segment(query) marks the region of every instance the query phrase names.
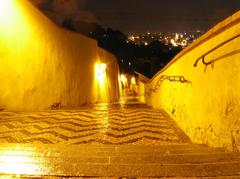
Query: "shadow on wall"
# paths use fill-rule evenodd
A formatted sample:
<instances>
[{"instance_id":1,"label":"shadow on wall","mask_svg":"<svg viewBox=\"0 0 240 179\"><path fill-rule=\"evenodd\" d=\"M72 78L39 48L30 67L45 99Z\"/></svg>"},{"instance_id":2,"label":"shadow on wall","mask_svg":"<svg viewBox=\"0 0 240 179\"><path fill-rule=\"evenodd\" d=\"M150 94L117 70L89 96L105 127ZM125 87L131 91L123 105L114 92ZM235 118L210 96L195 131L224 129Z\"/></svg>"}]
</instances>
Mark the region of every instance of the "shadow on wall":
<instances>
[{"instance_id":1,"label":"shadow on wall","mask_svg":"<svg viewBox=\"0 0 240 179\"><path fill-rule=\"evenodd\" d=\"M78 107L85 104L100 102L108 102L118 100L118 67L116 58L111 54L103 50L97 46L97 42L82 35L59 28L46 17L28 1L4 0L0 0L0 52L1 56L0 65L0 79L1 83L0 90L0 109L12 110L35 109L45 109L47 108L58 109L62 107ZM106 64L106 69L100 69L97 73L96 64ZM110 84L116 85L110 89ZM101 82L104 78L104 83Z\"/></svg>"},{"instance_id":2,"label":"shadow on wall","mask_svg":"<svg viewBox=\"0 0 240 179\"><path fill-rule=\"evenodd\" d=\"M180 53L162 70L157 73L145 86L147 92L153 91L148 95L146 95L147 104L157 108L162 108L169 113L183 130L191 139L194 143L203 143L215 147L224 147L233 151L240 151L240 101L240 60L240 50L239 46L240 42L240 11L217 25ZM160 80L164 78L169 77L183 76L187 81L191 81L191 86L173 82L166 79L164 83ZM210 66L213 69L206 68Z\"/></svg>"}]
</instances>

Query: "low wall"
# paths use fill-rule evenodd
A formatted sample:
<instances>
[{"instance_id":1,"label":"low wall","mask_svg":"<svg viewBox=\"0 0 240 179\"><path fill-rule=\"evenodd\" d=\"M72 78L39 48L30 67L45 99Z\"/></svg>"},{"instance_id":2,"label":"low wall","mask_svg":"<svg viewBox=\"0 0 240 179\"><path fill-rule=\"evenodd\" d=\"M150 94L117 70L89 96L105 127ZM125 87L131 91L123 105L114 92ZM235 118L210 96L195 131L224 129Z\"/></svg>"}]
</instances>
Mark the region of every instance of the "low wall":
<instances>
[{"instance_id":1,"label":"low wall","mask_svg":"<svg viewBox=\"0 0 240 179\"><path fill-rule=\"evenodd\" d=\"M0 109L4 108L5 110L42 109L50 108L55 103L61 103L62 106L69 107L76 107L90 103L116 101L118 98L118 67L116 58L111 54L99 48L96 41L76 33L62 29L57 26L46 17L27 0L1 0L0 5L0 100ZM106 68L100 73L104 73L104 80L107 85L98 86L100 82L96 75L96 64L106 63Z\"/></svg>"},{"instance_id":2,"label":"low wall","mask_svg":"<svg viewBox=\"0 0 240 179\"><path fill-rule=\"evenodd\" d=\"M237 13L220 23L214 27L191 45L178 54L165 68L157 73L150 82L146 83L146 98L147 104L157 108L163 108L171 115L182 129L191 139L195 143L202 143L217 147L224 147L230 150L236 151L240 151L240 73L240 12ZM205 54L204 58L198 58L203 56Z\"/></svg>"}]
</instances>

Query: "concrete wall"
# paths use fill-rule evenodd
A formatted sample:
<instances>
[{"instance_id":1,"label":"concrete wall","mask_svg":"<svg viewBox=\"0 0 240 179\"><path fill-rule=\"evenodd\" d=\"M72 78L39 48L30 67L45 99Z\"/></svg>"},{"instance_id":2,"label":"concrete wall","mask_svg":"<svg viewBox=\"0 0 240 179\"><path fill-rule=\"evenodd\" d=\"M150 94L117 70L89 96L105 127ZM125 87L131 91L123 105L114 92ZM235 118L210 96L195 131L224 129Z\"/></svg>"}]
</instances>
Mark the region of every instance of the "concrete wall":
<instances>
[{"instance_id":1,"label":"concrete wall","mask_svg":"<svg viewBox=\"0 0 240 179\"><path fill-rule=\"evenodd\" d=\"M150 82L146 84L146 96L147 104L157 108L163 108L173 117L186 134L190 137L193 142L207 144L211 146L224 147L230 150L240 151L240 36L240 12L237 13L217 25L190 46L177 55L164 69L158 72ZM218 48L205 57L205 62L216 60L212 64L205 66L200 60L195 68L194 65L197 59L210 50L216 47L220 44L236 36L236 38ZM184 76L181 80L179 76Z\"/></svg>"},{"instance_id":2,"label":"concrete wall","mask_svg":"<svg viewBox=\"0 0 240 179\"><path fill-rule=\"evenodd\" d=\"M49 108L54 102L59 102L66 107L77 107L89 103L112 101L118 100L118 68L117 61L113 55L101 49L97 46L97 42L84 36L59 28L34 7L31 3L26 0L1 0L0 3L0 107L7 110L32 109L42 109ZM102 84L101 89L98 84L100 83L96 77L96 63L103 63L107 65L104 75L104 81L108 86Z\"/></svg>"}]
</instances>

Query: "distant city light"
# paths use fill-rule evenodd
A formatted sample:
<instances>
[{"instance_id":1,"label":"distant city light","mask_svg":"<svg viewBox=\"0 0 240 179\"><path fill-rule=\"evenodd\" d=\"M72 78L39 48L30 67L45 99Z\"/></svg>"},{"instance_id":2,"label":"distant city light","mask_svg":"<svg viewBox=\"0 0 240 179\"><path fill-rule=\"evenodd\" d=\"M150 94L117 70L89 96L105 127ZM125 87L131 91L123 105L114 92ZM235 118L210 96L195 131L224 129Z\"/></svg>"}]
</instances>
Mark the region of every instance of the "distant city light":
<instances>
[{"instance_id":1,"label":"distant city light","mask_svg":"<svg viewBox=\"0 0 240 179\"><path fill-rule=\"evenodd\" d=\"M132 41L135 41L135 38L132 34L128 39Z\"/></svg>"},{"instance_id":2,"label":"distant city light","mask_svg":"<svg viewBox=\"0 0 240 179\"><path fill-rule=\"evenodd\" d=\"M180 34L176 33L175 38L177 41L179 39L179 35Z\"/></svg>"},{"instance_id":3,"label":"distant city light","mask_svg":"<svg viewBox=\"0 0 240 179\"><path fill-rule=\"evenodd\" d=\"M171 39L171 41L170 41L173 47L174 45L175 47L178 46L177 43L173 40L175 39Z\"/></svg>"},{"instance_id":4,"label":"distant city light","mask_svg":"<svg viewBox=\"0 0 240 179\"><path fill-rule=\"evenodd\" d=\"M153 42L154 41L158 41L163 43L166 45L170 45L176 47L178 46L185 47L192 43L194 40L200 36L202 32L199 30L198 30L194 32L187 32L179 33L181 32L173 33L165 33L159 32L155 33L147 32L144 34L134 35L136 34L131 34L128 36L128 40L125 42L129 43L130 41L137 45L143 45L147 46Z\"/></svg>"}]
</instances>

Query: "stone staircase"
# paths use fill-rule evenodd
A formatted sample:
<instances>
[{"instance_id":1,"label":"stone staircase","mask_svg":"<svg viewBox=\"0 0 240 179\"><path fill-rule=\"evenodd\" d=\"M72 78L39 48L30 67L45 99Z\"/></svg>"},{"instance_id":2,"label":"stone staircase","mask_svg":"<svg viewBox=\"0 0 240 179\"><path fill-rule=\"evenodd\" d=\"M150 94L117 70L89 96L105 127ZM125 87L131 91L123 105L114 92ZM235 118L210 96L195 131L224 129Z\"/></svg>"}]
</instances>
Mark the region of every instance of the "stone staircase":
<instances>
[{"instance_id":1,"label":"stone staircase","mask_svg":"<svg viewBox=\"0 0 240 179\"><path fill-rule=\"evenodd\" d=\"M63 110L23 112L12 112L4 111L0 113L0 179L85 179L197 179L201 178L206 179L240 179L240 154L228 152L221 148L211 148L205 145L192 144L188 137L186 136L168 114L162 110L151 109L143 104L137 102L134 96L131 98L126 98L116 104L101 104L86 108L71 110Z\"/></svg>"},{"instance_id":2,"label":"stone staircase","mask_svg":"<svg viewBox=\"0 0 240 179\"><path fill-rule=\"evenodd\" d=\"M171 178L178 179L187 178L191 179L196 178L233 179L240 178L240 154L228 152L220 148L210 148L205 145L189 144L176 144L156 146L136 145L107 145L97 144L75 145L40 145L42 146L20 145L14 150L10 143L7 145L1 145L0 166L0 173L12 174L11 169L7 169L3 166L13 166L28 169L21 175L17 175L18 178L34 178L39 177L55 179L66 178L72 179L79 178L108 178L115 179L119 178L134 179L149 179L162 178L167 179ZM14 156L21 160L14 160ZM14 175L14 167L12 173Z\"/></svg>"}]
</instances>

